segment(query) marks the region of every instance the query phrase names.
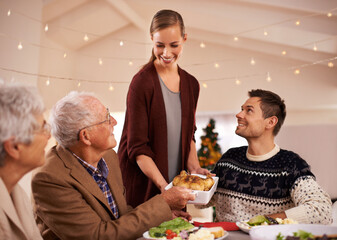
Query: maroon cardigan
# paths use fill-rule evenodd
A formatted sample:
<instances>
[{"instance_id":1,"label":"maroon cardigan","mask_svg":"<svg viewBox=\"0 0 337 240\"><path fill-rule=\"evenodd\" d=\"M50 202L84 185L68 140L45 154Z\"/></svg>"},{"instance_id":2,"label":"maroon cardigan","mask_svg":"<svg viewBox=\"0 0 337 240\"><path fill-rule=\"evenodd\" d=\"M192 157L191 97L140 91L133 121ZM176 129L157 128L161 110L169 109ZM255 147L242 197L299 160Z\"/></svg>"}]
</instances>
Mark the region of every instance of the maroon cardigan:
<instances>
[{"instance_id":1,"label":"maroon cardigan","mask_svg":"<svg viewBox=\"0 0 337 240\"><path fill-rule=\"evenodd\" d=\"M160 192L153 182L143 173L136 162L136 157L140 155L146 155L153 159L159 170L168 183L168 177L167 128L165 106L158 76L155 67L153 63L149 63L134 76L129 88L127 96L127 106L124 126L118 151L119 160L126 192L127 203L134 207L144 202ZM178 71L180 76L180 85L182 121L181 139L182 147L182 162L181 169L186 169L190 148L191 139L194 139L194 133L196 129L195 122L195 114L200 87L198 81L190 74L178 67Z\"/></svg>"}]
</instances>

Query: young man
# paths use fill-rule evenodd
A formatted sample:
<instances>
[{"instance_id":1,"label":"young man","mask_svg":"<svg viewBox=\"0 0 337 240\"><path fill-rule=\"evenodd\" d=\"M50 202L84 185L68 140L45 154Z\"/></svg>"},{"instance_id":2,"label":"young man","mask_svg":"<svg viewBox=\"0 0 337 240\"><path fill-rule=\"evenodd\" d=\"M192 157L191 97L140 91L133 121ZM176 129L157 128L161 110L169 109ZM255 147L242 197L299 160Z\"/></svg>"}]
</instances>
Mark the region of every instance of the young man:
<instances>
[{"instance_id":1,"label":"young man","mask_svg":"<svg viewBox=\"0 0 337 240\"><path fill-rule=\"evenodd\" d=\"M218 188L209 205L216 205L217 221L237 221L249 219L256 215L267 215L273 218L290 218L302 223L314 223L329 224L331 220L331 201L329 195L323 191L316 181L315 177L306 161L294 152L282 149L273 142L283 123L286 115L286 107L283 100L276 93L258 89L249 92L249 99L242 105L241 110L236 116L238 123L235 133L247 140L248 146L233 148L228 150L217 163L213 171L219 178Z\"/></svg>"},{"instance_id":2,"label":"young man","mask_svg":"<svg viewBox=\"0 0 337 240\"><path fill-rule=\"evenodd\" d=\"M151 227L157 226L164 221L172 219L172 209L175 216L179 215L190 218L189 214L179 210L186 206L187 201L195 198L188 189L174 187L156 196L134 209L127 205L118 158L115 152L112 148L116 146L116 142L113 132L117 122L110 114L108 109L95 97L88 93L71 92L56 103L51 112L50 120L52 128L52 133L58 143L47 154L47 164L33 177L32 186L38 223L44 239L114 239L119 240L136 239Z\"/></svg>"}]
</instances>

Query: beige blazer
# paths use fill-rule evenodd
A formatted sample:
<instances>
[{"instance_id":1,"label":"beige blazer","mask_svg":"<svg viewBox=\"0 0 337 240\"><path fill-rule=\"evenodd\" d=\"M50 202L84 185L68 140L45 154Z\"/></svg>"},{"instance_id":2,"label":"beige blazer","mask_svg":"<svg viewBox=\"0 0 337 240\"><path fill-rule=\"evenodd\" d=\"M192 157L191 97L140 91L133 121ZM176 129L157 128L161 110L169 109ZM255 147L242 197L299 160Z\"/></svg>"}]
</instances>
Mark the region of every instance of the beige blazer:
<instances>
[{"instance_id":1,"label":"beige blazer","mask_svg":"<svg viewBox=\"0 0 337 240\"><path fill-rule=\"evenodd\" d=\"M38 240L43 240L37 227L35 222L31 205L26 194L21 187L17 183L10 196L2 179L0 177L0 240Z\"/></svg>"},{"instance_id":2,"label":"beige blazer","mask_svg":"<svg viewBox=\"0 0 337 240\"><path fill-rule=\"evenodd\" d=\"M59 146L54 146L48 153L46 157L46 163L33 178L32 183L33 196L35 201L35 209L37 216L37 222L44 239L79 239L83 240L88 239L107 239L111 240L116 239L124 240L131 239L136 239L151 227L159 225L160 223L171 219L172 215L169 206L159 194L147 202L134 209L128 206L125 199L125 191L123 186L121 173L117 156L114 150L110 150L104 157L109 169L107 181L118 207L120 218L116 219L113 215L106 199L94 179L69 151Z\"/></svg>"}]
</instances>

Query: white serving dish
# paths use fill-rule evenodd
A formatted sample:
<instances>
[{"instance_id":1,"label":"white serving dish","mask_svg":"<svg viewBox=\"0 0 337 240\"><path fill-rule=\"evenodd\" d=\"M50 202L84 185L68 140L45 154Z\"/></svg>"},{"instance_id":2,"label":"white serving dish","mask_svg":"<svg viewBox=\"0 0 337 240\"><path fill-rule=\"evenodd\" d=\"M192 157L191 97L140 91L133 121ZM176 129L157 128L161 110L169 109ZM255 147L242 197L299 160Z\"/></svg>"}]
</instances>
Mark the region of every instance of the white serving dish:
<instances>
[{"instance_id":1,"label":"white serving dish","mask_svg":"<svg viewBox=\"0 0 337 240\"><path fill-rule=\"evenodd\" d=\"M214 183L212 187L209 191L204 191L192 190L192 193L195 194L195 200L191 201L188 201L188 204L202 205L206 205L210 200L214 193L217 187L218 182L219 178L215 176L213 177ZM170 184L165 187L165 191L166 190L170 189L173 185L172 181ZM203 178L207 178L206 177L205 175L196 174L192 174L190 175L195 175Z\"/></svg>"},{"instance_id":2,"label":"white serving dish","mask_svg":"<svg viewBox=\"0 0 337 240\"><path fill-rule=\"evenodd\" d=\"M280 233L284 236L293 236L293 233L299 231L297 230L301 230L312 233L314 235L333 234L337 234L337 226L326 225L316 224L284 224L280 225L257 226L250 229L249 233L251 240L275 240L277 235Z\"/></svg>"}]
</instances>

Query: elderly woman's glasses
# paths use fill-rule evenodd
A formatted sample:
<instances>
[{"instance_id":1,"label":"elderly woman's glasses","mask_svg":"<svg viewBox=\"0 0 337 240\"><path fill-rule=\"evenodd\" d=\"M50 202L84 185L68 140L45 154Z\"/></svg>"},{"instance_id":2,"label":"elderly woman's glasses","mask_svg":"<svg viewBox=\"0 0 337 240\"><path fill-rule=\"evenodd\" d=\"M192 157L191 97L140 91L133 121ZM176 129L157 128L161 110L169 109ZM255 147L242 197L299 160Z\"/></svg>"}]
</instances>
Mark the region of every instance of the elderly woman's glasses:
<instances>
[{"instance_id":1,"label":"elderly woman's glasses","mask_svg":"<svg viewBox=\"0 0 337 240\"><path fill-rule=\"evenodd\" d=\"M78 131L78 141L79 139L79 135L82 130L87 128L99 125L104 123L107 122L108 122L110 126L111 122L111 119L110 112L108 108L106 108L107 112L106 114L106 118L105 120L98 123L93 124L82 128Z\"/></svg>"},{"instance_id":2,"label":"elderly woman's glasses","mask_svg":"<svg viewBox=\"0 0 337 240\"><path fill-rule=\"evenodd\" d=\"M48 124L45 120L41 128L35 131L37 133L41 133L47 135L49 135L51 131L51 127L50 124Z\"/></svg>"}]
</instances>

